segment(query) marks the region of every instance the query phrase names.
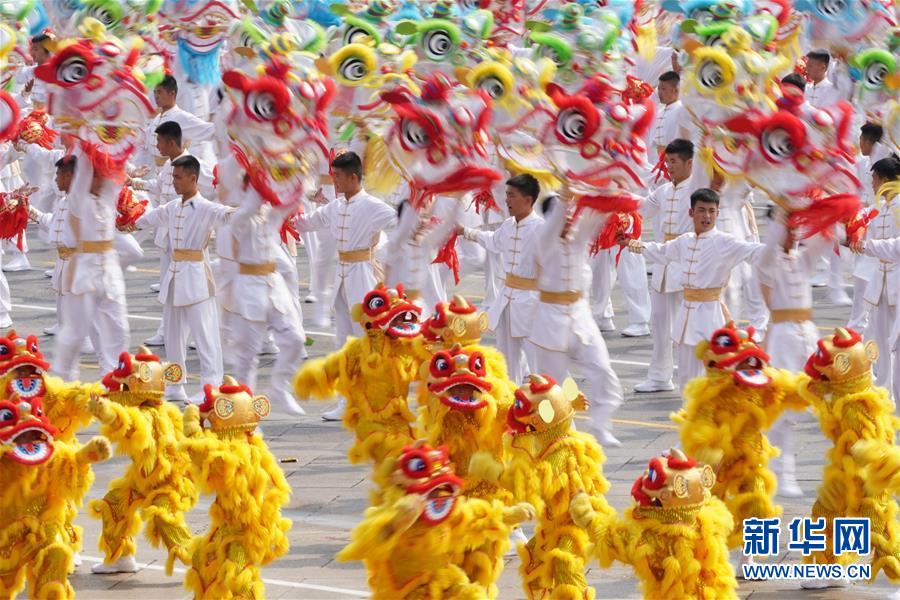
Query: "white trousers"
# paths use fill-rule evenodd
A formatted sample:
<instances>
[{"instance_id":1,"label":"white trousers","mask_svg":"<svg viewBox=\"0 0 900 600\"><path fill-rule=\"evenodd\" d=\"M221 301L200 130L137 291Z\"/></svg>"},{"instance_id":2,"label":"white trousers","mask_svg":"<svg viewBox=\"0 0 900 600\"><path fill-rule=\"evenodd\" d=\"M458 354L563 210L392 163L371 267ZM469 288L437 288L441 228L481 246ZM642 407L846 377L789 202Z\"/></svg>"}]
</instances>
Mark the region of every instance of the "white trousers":
<instances>
[{"instance_id":1,"label":"white trousers","mask_svg":"<svg viewBox=\"0 0 900 600\"><path fill-rule=\"evenodd\" d=\"M768 324L769 313L763 298L758 280L749 264L742 262L732 269L731 275L726 289L725 300L731 318L736 322L745 317L757 331L764 332ZM744 305L746 305L746 315L743 314Z\"/></svg>"},{"instance_id":2,"label":"white trousers","mask_svg":"<svg viewBox=\"0 0 900 600\"><path fill-rule=\"evenodd\" d=\"M527 375L534 372L534 345L527 342L527 337L512 337L511 332L511 320L510 309L508 304L502 314L495 330L496 346L505 357L507 366L508 379L517 385L521 385Z\"/></svg>"},{"instance_id":3,"label":"white trousers","mask_svg":"<svg viewBox=\"0 0 900 600\"><path fill-rule=\"evenodd\" d=\"M334 274L336 266L337 250L336 241L332 235L326 230L311 232L305 232L302 237L307 253L310 272L310 280L309 287L310 293L316 297L318 301L326 305L330 304L333 291Z\"/></svg>"},{"instance_id":4,"label":"white trousers","mask_svg":"<svg viewBox=\"0 0 900 600\"><path fill-rule=\"evenodd\" d=\"M615 252L601 251L591 260L592 276L591 292L594 307L603 307L602 317L609 318L610 302L613 286L618 279L625 297L630 325L646 325L651 319L651 306L645 261L643 255L625 251L621 255L619 265L615 265Z\"/></svg>"},{"instance_id":5,"label":"white trousers","mask_svg":"<svg viewBox=\"0 0 900 600\"><path fill-rule=\"evenodd\" d=\"M163 321L165 325L165 339L166 361L181 364L187 374L186 361L186 347L189 335L193 336L200 362L201 385L209 384L216 386L222 383L223 375L223 360L219 326L219 315L215 300L210 298L188 306L174 306L169 303L163 305ZM184 377L180 383L167 385L166 399L178 401L186 399L184 384L186 380Z\"/></svg>"},{"instance_id":6,"label":"white trousers","mask_svg":"<svg viewBox=\"0 0 900 600\"><path fill-rule=\"evenodd\" d=\"M161 285L163 275L168 270L171 263L171 259L166 249L159 249L160 259L160 283ZM165 337L166 331L165 322L166 324L166 311L163 310L162 315L162 319L158 327L156 334ZM184 367L184 363L180 363ZM222 382L215 382L217 384Z\"/></svg>"},{"instance_id":7,"label":"white trousers","mask_svg":"<svg viewBox=\"0 0 900 600\"><path fill-rule=\"evenodd\" d=\"M143 258L144 252L140 245L131 234L126 234L116 233L113 238L113 246L119 258L119 262L122 270Z\"/></svg>"},{"instance_id":8,"label":"white trousers","mask_svg":"<svg viewBox=\"0 0 900 600\"><path fill-rule=\"evenodd\" d=\"M606 345L602 337L593 344L585 345L575 339L567 352L552 351L528 342L532 349L534 360L533 370L537 373L549 375L561 384L570 373L574 366L588 382L588 389L584 392L590 403L588 414L594 429L609 429L611 417L616 408L621 405L623 398L621 385L617 376L611 365Z\"/></svg>"},{"instance_id":9,"label":"white trousers","mask_svg":"<svg viewBox=\"0 0 900 600\"><path fill-rule=\"evenodd\" d=\"M865 340L874 340L878 347L879 357L874 366L877 385L891 390L898 379L896 373L900 368L895 362L896 358L892 356L891 334L897 314L897 307L889 305L885 286L882 291L879 304L874 306L870 305L869 316L869 322L864 333ZM900 388L895 388L893 391L895 398Z\"/></svg>"},{"instance_id":10,"label":"white trousers","mask_svg":"<svg viewBox=\"0 0 900 600\"><path fill-rule=\"evenodd\" d=\"M848 322L848 327L858 332L862 332L866 329L869 318L869 311L870 305L865 301L864 296L868 281L858 277L853 277L853 303L851 307L850 318Z\"/></svg>"},{"instance_id":11,"label":"white trousers","mask_svg":"<svg viewBox=\"0 0 900 600\"><path fill-rule=\"evenodd\" d=\"M352 319L351 312L351 308L346 301L343 282L335 292L334 303L335 325L335 349L341 349L349 336L361 337L364 333L362 327Z\"/></svg>"},{"instance_id":12,"label":"white trousers","mask_svg":"<svg viewBox=\"0 0 900 600\"><path fill-rule=\"evenodd\" d=\"M11 295L8 280L0 267L0 328L8 328L12 326L11 311ZM2 265L2 259L0 259L0 265ZM3 252L0 252L1 257Z\"/></svg>"},{"instance_id":13,"label":"white trousers","mask_svg":"<svg viewBox=\"0 0 900 600\"><path fill-rule=\"evenodd\" d=\"M246 319L235 313L225 312L225 316L235 340L241 340L230 349L235 378L239 381L247 384L254 393L258 393L256 386L259 361L259 353L269 330L279 350L270 375L272 392L275 397L282 398L291 393L291 382L294 373L306 356L304 331L299 314L293 304L288 314L283 314L271 308L265 321L253 321Z\"/></svg>"},{"instance_id":14,"label":"white trousers","mask_svg":"<svg viewBox=\"0 0 900 600\"><path fill-rule=\"evenodd\" d=\"M672 339L672 330L675 317L682 302L682 295L681 291L669 292L658 292L652 289L650 293L651 311L651 330L653 338L653 346L650 365L648 369L648 379L656 381L665 382L672 380L674 371L674 343Z\"/></svg>"},{"instance_id":15,"label":"white trousers","mask_svg":"<svg viewBox=\"0 0 900 600\"><path fill-rule=\"evenodd\" d=\"M67 294L60 297L60 332L57 337L53 368L65 381L79 381L79 366L78 361L83 340L90 336L95 344L101 375L111 371L117 366L120 353L129 348L129 330L127 320L125 298L110 300L104 292L94 292L87 294Z\"/></svg>"},{"instance_id":16,"label":"white trousers","mask_svg":"<svg viewBox=\"0 0 900 600\"><path fill-rule=\"evenodd\" d=\"M678 371L677 383L682 390L689 381L704 374L704 366L700 360L696 357L696 345L683 344L679 343L677 347Z\"/></svg>"}]
</instances>

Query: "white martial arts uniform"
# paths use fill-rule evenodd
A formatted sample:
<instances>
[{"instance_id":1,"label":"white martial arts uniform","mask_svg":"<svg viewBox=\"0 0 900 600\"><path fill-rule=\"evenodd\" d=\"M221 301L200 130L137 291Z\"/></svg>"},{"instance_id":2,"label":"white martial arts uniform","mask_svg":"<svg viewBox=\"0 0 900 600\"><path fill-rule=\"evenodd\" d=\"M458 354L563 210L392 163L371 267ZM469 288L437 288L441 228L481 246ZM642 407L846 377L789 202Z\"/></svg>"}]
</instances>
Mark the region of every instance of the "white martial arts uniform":
<instances>
[{"instance_id":1,"label":"white martial arts uniform","mask_svg":"<svg viewBox=\"0 0 900 600\"><path fill-rule=\"evenodd\" d=\"M327 229L337 241L338 265L335 277L334 305L336 330L335 345L340 349L349 335L362 336L362 327L351 319L351 307L362 301L366 293L372 290L380 279L380 267L374 259L375 246L382 231L395 223L398 216L393 208L361 189L356 195L349 199L342 197L317 209L308 215L300 215L297 219L298 230L302 232Z\"/></svg>"},{"instance_id":2,"label":"white martial arts uniform","mask_svg":"<svg viewBox=\"0 0 900 600\"><path fill-rule=\"evenodd\" d=\"M887 310L880 311L877 317L873 314L871 326L877 323L883 330L877 338L866 336L870 339L875 339L879 346L879 358L876 366L879 385L889 388L896 405L900 399L900 351L900 319L896 318L896 309L900 288L897 283L900 259L900 236L892 239L876 239L866 240L865 253L882 261L883 266L887 260L893 267L893 284L889 285L886 280L890 279L887 271L882 271L877 278L884 279L881 294L882 302L889 304L892 300L895 317L892 325L886 321ZM887 336L883 335L884 329L890 332ZM888 293L892 294L888 299Z\"/></svg>"},{"instance_id":3,"label":"white martial arts uniform","mask_svg":"<svg viewBox=\"0 0 900 600\"><path fill-rule=\"evenodd\" d=\"M238 267L232 291L223 307L228 320L233 344L230 349L234 356L231 362L237 379L255 390L259 360L258 356L269 328L280 350L271 373L271 399L285 404L287 398L291 398L291 382L293 374L306 355L304 343L306 338L297 304L277 266L278 253L285 253L281 248L280 229L285 219L297 209L297 204L286 203L277 207L262 202L260 196L251 188L246 191L240 206L230 220L230 236L235 246L233 252Z\"/></svg>"},{"instance_id":4,"label":"white martial arts uniform","mask_svg":"<svg viewBox=\"0 0 900 600\"><path fill-rule=\"evenodd\" d=\"M234 208L208 201L198 193L188 200L176 200L148 211L135 222L138 228L164 227L168 230L170 260L168 268L163 274L158 298L164 309L166 360L185 366L188 335L192 333L200 359L201 384L219 385L223 377L223 362L218 313L215 301L215 284L209 262L207 247L214 228L218 225L227 222ZM184 379L178 383L167 386L166 398L170 400L185 400Z\"/></svg>"},{"instance_id":5,"label":"white martial arts uniform","mask_svg":"<svg viewBox=\"0 0 900 600\"><path fill-rule=\"evenodd\" d=\"M666 383L672 380L674 369L673 346L673 323L682 299L681 273L679 264L667 263L652 264L652 275L650 285L651 317L651 330L653 337L653 349L647 378L652 381ZM640 209L644 219L653 219L654 240L659 241L670 241L694 228L689 214L693 180L689 178L676 185L671 180L653 191L642 204ZM623 255L632 253L626 251Z\"/></svg>"},{"instance_id":6,"label":"white martial arts uniform","mask_svg":"<svg viewBox=\"0 0 900 600\"><path fill-rule=\"evenodd\" d=\"M662 104L655 95L656 101L656 110L653 121L647 131L648 145L648 160L651 165L656 165L668 144L677 139L683 139L690 140L692 124L690 115L684 108L681 101L677 100L669 104Z\"/></svg>"},{"instance_id":7,"label":"white martial arts uniform","mask_svg":"<svg viewBox=\"0 0 900 600\"><path fill-rule=\"evenodd\" d=\"M539 249L536 258L539 270L538 281L538 302L533 313L529 342L534 345L534 371L547 374L559 381L563 381L573 366L589 381L589 388L585 394L590 400L589 416L593 433L610 432L612 414L623 400L621 386L615 371L612 369L606 344L594 319L587 299L589 270L587 263L589 245L606 219L606 215L586 209L570 228L565 237L561 235L567 222L568 206L557 200L534 238L533 245Z\"/></svg>"},{"instance_id":8,"label":"white martial arts uniform","mask_svg":"<svg viewBox=\"0 0 900 600\"><path fill-rule=\"evenodd\" d=\"M642 251L649 260L663 264L677 264L681 272L682 302L674 322L672 338L678 345L678 382L682 389L687 382L702 374L703 366L695 354L696 345L726 323L723 309L722 292L735 266L743 261L755 263L763 253L764 244L742 241L720 231L714 229L698 235L693 232L686 233L671 241L642 243Z\"/></svg>"},{"instance_id":9,"label":"white martial arts uniform","mask_svg":"<svg viewBox=\"0 0 900 600\"><path fill-rule=\"evenodd\" d=\"M869 305L869 322L864 333L865 338L876 341L880 351L879 357L874 366L877 384L890 389L898 377L893 373L900 370L896 363L897 358L891 358L891 351L896 343L896 337L892 332L897 320L898 311L897 302L900 291L900 268L896 261L878 254L866 252L878 259L870 267L864 298ZM867 230L867 249L870 241L897 238L900 234L900 195L889 198L882 196L875 205L880 212L870 223Z\"/></svg>"},{"instance_id":10,"label":"white martial arts uniform","mask_svg":"<svg viewBox=\"0 0 900 600\"><path fill-rule=\"evenodd\" d=\"M163 123L171 121L177 123L181 128L184 148L201 161L210 164L215 163L215 155L212 142L216 134L216 125L204 119L200 118L176 105L170 109L157 114L148 122L138 146L134 161L136 165L145 165L152 168L162 165L165 157L160 156L156 147L156 137L155 130Z\"/></svg>"},{"instance_id":11,"label":"white martial arts uniform","mask_svg":"<svg viewBox=\"0 0 900 600\"><path fill-rule=\"evenodd\" d=\"M805 100L812 106L816 108L826 108L834 105L843 99L840 90L835 86L833 82L826 77L820 83L808 83L805 90Z\"/></svg>"},{"instance_id":12,"label":"white martial arts uniform","mask_svg":"<svg viewBox=\"0 0 900 600\"><path fill-rule=\"evenodd\" d=\"M119 186L111 181L105 181L98 196L90 193L93 170L89 158L77 149L75 172L67 199L68 218L72 233L75 251L59 278L60 294L60 332L57 336L54 369L63 379L73 381L79 378L78 359L82 342L96 326L99 336L99 345L95 346L100 360L100 372L105 373L117 367L119 354L128 348L129 338L124 280L119 259L114 247L116 208Z\"/></svg>"},{"instance_id":13,"label":"white martial arts uniform","mask_svg":"<svg viewBox=\"0 0 900 600\"><path fill-rule=\"evenodd\" d=\"M464 236L484 247L489 257L495 255L500 257L505 275L498 294L487 307L489 326L496 336L497 347L505 356L510 380L519 385L535 366L531 347L526 341L532 329L538 289L536 256L539 251L537 233L545 221L533 211L519 222L513 216L505 220L495 232L465 228Z\"/></svg>"}]
</instances>

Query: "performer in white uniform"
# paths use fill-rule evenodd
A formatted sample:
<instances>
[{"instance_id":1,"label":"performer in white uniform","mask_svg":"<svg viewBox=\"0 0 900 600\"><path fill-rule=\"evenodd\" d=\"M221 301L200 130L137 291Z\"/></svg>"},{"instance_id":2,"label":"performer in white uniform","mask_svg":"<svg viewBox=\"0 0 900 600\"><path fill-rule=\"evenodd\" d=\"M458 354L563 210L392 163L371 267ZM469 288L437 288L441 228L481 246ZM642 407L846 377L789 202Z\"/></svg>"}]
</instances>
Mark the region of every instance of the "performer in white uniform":
<instances>
[{"instance_id":1,"label":"performer in white uniform","mask_svg":"<svg viewBox=\"0 0 900 600\"><path fill-rule=\"evenodd\" d=\"M716 229L719 201L718 193L708 188L701 188L691 193L689 214L694 224L694 231L667 242L642 242L635 240L628 243L632 251L643 252L652 262L677 265L682 274L683 299L673 327L672 338L678 345L678 384L683 388L688 381L702 374L703 366L696 356L696 345L713 331L726 323L723 308L722 293L734 267L743 260L754 264L763 254L764 244L741 241ZM626 244L627 240L623 235L619 241Z\"/></svg>"},{"instance_id":2,"label":"performer in white uniform","mask_svg":"<svg viewBox=\"0 0 900 600\"><path fill-rule=\"evenodd\" d=\"M163 227L168 230L170 260L168 269L163 274L159 296L166 328L165 336L166 360L186 365L186 347L189 334L193 334L200 360L201 384L218 385L224 376L218 312L215 301L215 285L209 263L207 247L215 226L229 220L234 208L211 202L202 197L198 190L200 163L194 156L184 156L173 162L172 184L182 199L149 210L136 221L137 229ZM183 379L179 383L166 386L166 400L187 402ZM203 397L202 389L191 402Z\"/></svg>"},{"instance_id":3,"label":"performer in white uniform","mask_svg":"<svg viewBox=\"0 0 900 600\"><path fill-rule=\"evenodd\" d=\"M798 246L792 230L785 226L787 216L779 209L773 209L773 217L769 222L766 256L761 261L765 268L759 270L763 294L771 312L770 324L766 332L764 345L772 366L795 372L802 372L807 358L815 351L819 335L813 319L813 301L810 280L822 255L833 247L833 241L820 234L804 241L803 246ZM778 477L778 494L785 497L802 497L803 493L795 478L794 430L799 414L795 411L785 411L767 434L773 445L781 448L781 455L769 463Z\"/></svg>"},{"instance_id":4,"label":"performer in white uniform","mask_svg":"<svg viewBox=\"0 0 900 600\"><path fill-rule=\"evenodd\" d=\"M296 221L298 230L302 232L327 229L337 241L338 265L335 278L334 309L336 327L335 348L341 348L349 335L361 336L363 331L360 325L351 319L351 309L353 305L359 303L381 278L381 270L375 259L375 249L380 233L396 223L397 217L395 210L382 201L367 193L362 187L362 162L356 153L348 151L337 156L331 163L336 194L344 196L317 209L310 214L299 216ZM325 420L341 420L345 401L341 399L337 408L322 415Z\"/></svg>"},{"instance_id":5,"label":"performer in white uniform","mask_svg":"<svg viewBox=\"0 0 900 600\"><path fill-rule=\"evenodd\" d=\"M290 414L300 415L305 413L291 393L292 376L306 355L304 344L306 339L299 307L277 267L278 254L284 252L281 248L280 230L283 223L299 207L299 197L295 203L286 202L278 208L264 203L256 191L249 187L245 192L240 206L230 220L230 235L234 245L233 254L239 267L231 293L223 306L232 342L231 351L234 355L231 361L237 379L255 390L259 360L258 355L267 336L267 329L271 330L280 351L272 369L270 399L281 402Z\"/></svg>"},{"instance_id":6,"label":"performer in white uniform","mask_svg":"<svg viewBox=\"0 0 900 600\"><path fill-rule=\"evenodd\" d=\"M505 275L500 291L487 308L489 326L496 336L497 347L505 356L510 380L519 385L530 372L537 372L532 351L533 347L526 342L533 325L538 290L536 256L539 251L537 236L544 220L534 212L534 204L540 194L539 182L530 174L521 174L507 180L506 203L510 215L495 232L463 228L464 236L484 247L489 256L499 254Z\"/></svg>"},{"instance_id":7,"label":"performer in white uniform","mask_svg":"<svg viewBox=\"0 0 900 600\"><path fill-rule=\"evenodd\" d=\"M667 263L652 264L652 273L650 297L651 303L651 329L653 337L653 350L646 380L634 386L635 392L641 393L673 390L674 357L673 350L673 323L682 299L681 273L677 264ZM642 204L641 211L644 219L653 219L654 240L660 242L670 241L694 229L690 214L691 174L693 167L694 145L686 139L676 139L665 147L665 159L670 181L655 189Z\"/></svg>"},{"instance_id":8,"label":"performer in white uniform","mask_svg":"<svg viewBox=\"0 0 900 600\"><path fill-rule=\"evenodd\" d=\"M54 369L63 379L74 381L79 379L78 357L82 342L96 326L99 336L97 349L101 372L107 372L117 367L119 354L130 346L124 281L118 256L114 248L116 206L120 186L95 172L89 159L77 147L73 154L76 158L75 173L67 198L68 216L73 236L72 241L74 250L69 267L61 283L60 314L61 329L56 342Z\"/></svg>"},{"instance_id":9,"label":"performer in white uniform","mask_svg":"<svg viewBox=\"0 0 900 600\"><path fill-rule=\"evenodd\" d=\"M588 247L607 217L595 210L585 210L574 222L570 218L570 205L557 200L534 238L539 269L538 282L538 301L533 315L529 343L533 345L534 360L533 371L550 375L558 381L564 380L574 365L590 383L588 396L591 401L589 412L590 422L586 427L603 446L621 446L620 442L613 436L611 417L623 399L619 380L611 365L607 348L588 303L587 259Z\"/></svg>"}]
</instances>

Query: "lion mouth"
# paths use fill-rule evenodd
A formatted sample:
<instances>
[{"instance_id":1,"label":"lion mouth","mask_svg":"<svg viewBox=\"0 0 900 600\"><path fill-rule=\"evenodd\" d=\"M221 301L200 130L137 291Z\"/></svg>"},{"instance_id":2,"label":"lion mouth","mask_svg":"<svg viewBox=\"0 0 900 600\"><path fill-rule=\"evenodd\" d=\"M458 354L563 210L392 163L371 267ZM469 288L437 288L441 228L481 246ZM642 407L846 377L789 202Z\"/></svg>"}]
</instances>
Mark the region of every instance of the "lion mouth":
<instances>
[{"instance_id":1,"label":"lion mouth","mask_svg":"<svg viewBox=\"0 0 900 600\"><path fill-rule=\"evenodd\" d=\"M754 356L750 356L739 364L734 373L734 377L738 384L750 387L763 387L771 384L771 378L765 373L764 368L767 364L758 357Z\"/></svg>"},{"instance_id":2,"label":"lion mouth","mask_svg":"<svg viewBox=\"0 0 900 600\"><path fill-rule=\"evenodd\" d=\"M40 427L28 427L16 434L8 443L12 448L9 456L15 461L27 465L39 465L49 459L53 452L51 438L47 431Z\"/></svg>"},{"instance_id":3,"label":"lion mouth","mask_svg":"<svg viewBox=\"0 0 900 600\"><path fill-rule=\"evenodd\" d=\"M387 327L387 333L393 337L408 338L415 337L421 333L422 327L418 320L418 316L413 310L409 310L398 313L390 320Z\"/></svg>"},{"instance_id":4,"label":"lion mouth","mask_svg":"<svg viewBox=\"0 0 900 600\"><path fill-rule=\"evenodd\" d=\"M425 502L424 517L426 521L432 524L438 523L446 519L451 513L455 505L456 499L459 492L459 486L453 483L440 483L431 489L425 496Z\"/></svg>"},{"instance_id":5,"label":"lion mouth","mask_svg":"<svg viewBox=\"0 0 900 600\"><path fill-rule=\"evenodd\" d=\"M479 386L477 382L466 382L449 386L440 397L441 402L452 409L467 411L474 411L482 408L488 404L481 396L486 390Z\"/></svg>"}]
</instances>

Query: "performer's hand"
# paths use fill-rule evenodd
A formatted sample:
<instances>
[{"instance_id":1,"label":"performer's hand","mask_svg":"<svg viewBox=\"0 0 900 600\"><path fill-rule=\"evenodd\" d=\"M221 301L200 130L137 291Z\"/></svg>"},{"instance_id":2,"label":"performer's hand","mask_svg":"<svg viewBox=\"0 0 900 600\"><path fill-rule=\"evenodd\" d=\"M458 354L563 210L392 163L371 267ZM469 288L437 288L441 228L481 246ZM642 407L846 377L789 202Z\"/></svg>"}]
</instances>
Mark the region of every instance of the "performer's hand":
<instances>
[{"instance_id":1,"label":"performer's hand","mask_svg":"<svg viewBox=\"0 0 900 600\"><path fill-rule=\"evenodd\" d=\"M107 438L102 436L98 436L93 438L79 450L78 455L90 463L97 463L109 459L112 454L111 444Z\"/></svg>"},{"instance_id":2,"label":"performer's hand","mask_svg":"<svg viewBox=\"0 0 900 600\"><path fill-rule=\"evenodd\" d=\"M628 246L630 239L624 232L618 232L617 235L617 243L621 246Z\"/></svg>"},{"instance_id":3,"label":"performer's hand","mask_svg":"<svg viewBox=\"0 0 900 600\"><path fill-rule=\"evenodd\" d=\"M508 525L516 525L523 522L535 520L536 510L531 504L523 502L504 509L503 516L503 521Z\"/></svg>"},{"instance_id":4,"label":"performer's hand","mask_svg":"<svg viewBox=\"0 0 900 600\"><path fill-rule=\"evenodd\" d=\"M149 173L149 168L146 164L136 168L131 171L130 177L137 178L142 178Z\"/></svg>"},{"instance_id":5,"label":"performer's hand","mask_svg":"<svg viewBox=\"0 0 900 600\"><path fill-rule=\"evenodd\" d=\"M857 254L863 254L865 250L865 243L862 241L855 241L853 242L849 242L847 245L851 251Z\"/></svg>"},{"instance_id":6,"label":"performer's hand","mask_svg":"<svg viewBox=\"0 0 900 600\"><path fill-rule=\"evenodd\" d=\"M328 203L328 200L324 193L322 188L318 188L316 192L312 199L313 203L320 205L324 205Z\"/></svg>"},{"instance_id":7,"label":"performer's hand","mask_svg":"<svg viewBox=\"0 0 900 600\"><path fill-rule=\"evenodd\" d=\"M571 500L569 506L569 511L574 523L581 528L587 528L593 520L596 514L592 504L590 496L585 491L580 491Z\"/></svg>"}]
</instances>

